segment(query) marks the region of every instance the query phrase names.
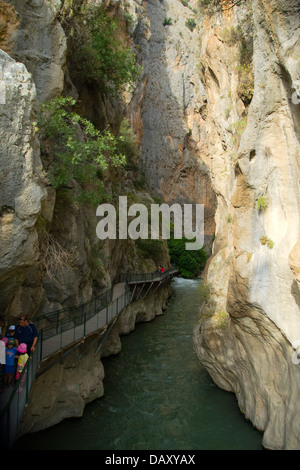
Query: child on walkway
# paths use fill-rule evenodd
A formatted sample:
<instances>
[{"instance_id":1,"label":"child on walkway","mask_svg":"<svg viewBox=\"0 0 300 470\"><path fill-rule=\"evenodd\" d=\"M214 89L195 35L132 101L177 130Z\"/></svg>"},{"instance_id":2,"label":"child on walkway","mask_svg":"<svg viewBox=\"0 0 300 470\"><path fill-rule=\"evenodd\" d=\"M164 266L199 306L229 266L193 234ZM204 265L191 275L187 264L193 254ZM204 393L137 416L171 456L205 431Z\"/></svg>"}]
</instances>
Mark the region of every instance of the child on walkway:
<instances>
[{"instance_id":1,"label":"child on walkway","mask_svg":"<svg viewBox=\"0 0 300 470\"><path fill-rule=\"evenodd\" d=\"M18 380L24 368L29 357L29 355L27 353L27 346L25 343L21 343L17 348L17 351L20 353L17 355L18 359L16 376L16 380ZM25 374L24 374L21 382L24 383L25 378ZM23 389L21 386L18 391L22 391Z\"/></svg>"},{"instance_id":2,"label":"child on walkway","mask_svg":"<svg viewBox=\"0 0 300 470\"><path fill-rule=\"evenodd\" d=\"M13 380L15 369L15 359L17 352L17 350L15 346L14 347L15 341L13 337L12 339L8 339L7 345L6 348L6 362L4 366L4 384L7 385L11 385L13 384Z\"/></svg>"},{"instance_id":3,"label":"child on walkway","mask_svg":"<svg viewBox=\"0 0 300 470\"><path fill-rule=\"evenodd\" d=\"M17 339L16 341L14 334L15 336L15 327L16 326L12 325L9 327L8 334L7 332L6 336L8 339L9 340L13 339L14 341L14 345L16 348L18 344Z\"/></svg>"}]
</instances>

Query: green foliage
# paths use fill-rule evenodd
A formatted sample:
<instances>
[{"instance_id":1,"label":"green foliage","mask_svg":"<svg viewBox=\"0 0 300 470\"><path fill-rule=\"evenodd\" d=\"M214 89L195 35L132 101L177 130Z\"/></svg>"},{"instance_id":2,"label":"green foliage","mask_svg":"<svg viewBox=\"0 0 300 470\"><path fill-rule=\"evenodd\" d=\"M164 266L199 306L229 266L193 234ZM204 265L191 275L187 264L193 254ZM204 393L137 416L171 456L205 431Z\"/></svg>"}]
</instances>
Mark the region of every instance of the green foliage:
<instances>
[{"instance_id":1,"label":"green foliage","mask_svg":"<svg viewBox=\"0 0 300 470\"><path fill-rule=\"evenodd\" d=\"M228 321L230 317L227 311L216 311L212 317L212 323L216 329L224 329L227 325Z\"/></svg>"},{"instance_id":2,"label":"green foliage","mask_svg":"<svg viewBox=\"0 0 300 470\"><path fill-rule=\"evenodd\" d=\"M229 47L233 47L238 43L243 40L244 36L242 29L240 25L236 26L238 27L233 26L229 28L224 28L222 32L222 37L225 42Z\"/></svg>"},{"instance_id":3,"label":"green foliage","mask_svg":"<svg viewBox=\"0 0 300 470\"><path fill-rule=\"evenodd\" d=\"M189 251L185 249L185 245L188 240L184 238L178 239L171 238L168 242L169 252L171 258L171 262L177 265L180 270L180 275L186 278L195 278L204 268L208 257L204 249L196 250L191 250Z\"/></svg>"},{"instance_id":4,"label":"green foliage","mask_svg":"<svg viewBox=\"0 0 300 470\"><path fill-rule=\"evenodd\" d=\"M242 22L243 28L239 24L238 26L224 29L222 35L224 42L231 47L238 47L237 61L239 65L237 66L238 74L238 87L237 91L239 96L246 106L249 106L253 97L254 91L254 83L252 59L253 55L253 31L252 18L250 13L248 13Z\"/></svg>"},{"instance_id":5,"label":"green foliage","mask_svg":"<svg viewBox=\"0 0 300 470\"><path fill-rule=\"evenodd\" d=\"M260 196L258 199L256 206L257 210L259 211L263 211L267 206L267 200L264 196Z\"/></svg>"},{"instance_id":6,"label":"green foliage","mask_svg":"<svg viewBox=\"0 0 300 470\"><path fill-rule=\"evenodd\" d=\"M242 119L230 125L230 129L231 129L233 134L233 138L232 140L237 149L240 143L241 137L244 132L247 125L247 119Z\"/></svg>"},{"instance_id":7,"label":"green foliage","mask_svg":"<svg viewBox=\"0 0 300 470\"><path fill-rule=\"evenodd\" d=\"M187 7L189 2L187 1L189 0L181 0L181 3L186 7Z\"/></svg>"},{"instance_id":8,"label":"green foliage","mask_svg":"<svg viewBox=\"0 0 300 470\"><path fill-rule=\"evenodd\" d=\"M170 18L165 18L163 24L164 26L168 25L172 25L173 23L171 18L169 17Z\"/></svg>"},{"instance_id":9,"label":"green foliage","mask_svg":"<svg viewBox=\"0 0 300 470\"><path fill-rule=\"evenodd\" d=\"M226 11L231 9L235 6L238 6L246 2L246 0L198 0L198 6L200 10L200 12L204 12L210 15L212 15L218 12Z\"/></svg>"},{"instance_id":10,"label":"green foliage","mask_svg":"<svg viewBox=\"0 0 300 470\"><path fill-rule=\"evenodd\" d=\"M69 32L69 51L70 69L74 78L75 82L91 84L97 83L105 92L110 92L114 93L123 89L125 85L133 86L140 75L140 68L136 64L136 59L132 50L126 46L121 38L120 29L120 21L116 18L111 18L105 9L104 5L96 6L90 5L81 8L78 12L66 21L67 28Z\"/></svg>"},{"instance_id":11,"label":"green foliage","mask_svg":"<svg viewBox=\"0 0 300 470\"><path fill-rule=\"evenodd\" d=\"M139 153L138 152L137 138L134 132L130 126L128 119L123 119L120 126L119 135L120 137L118 145L118 150L121 154L126 155L126 169L136 171L138 170L138 165L137 167Z\"/></svg>"},{"instance_id":12,"label":"green foliage","mask_svg":"<svg viewBox=\"0 0 300 470\"><path fill-rule=\"evenodd\" d=\"M158 204L159 205L163 204L163 201L161 197L159 196L153 196L153 198L154 204Z\"/></svg>"},{"instance_id":13,"label":"green foliage","mask_svg":"<svg viewBox=\"0 0 300 470\"><path fill-rule=\"evenodd\" d=\"M160 263L163 252L164 245L162 240L150 239L138 239L134 242L139 249L142 256L152 259L155 263Z\"/></svg>"},{"instance_id":14,"label":"green foliage","mask_svg":"<svg viewBox=\"0 0 300 470\"><path fill-rule=\"evenodd\" d=\"M265 235L260 238L260 240L262 245L267 245L269 249L272 249L274 246L274 242L272 240L268 239L269 238Z\"/></svg>"},{"instance_id":15,"label":"green foliage","mask_svg":"<svg viewBox=\"0 0 300 470\"><path fill-rule=\"evenodd\" d=\"M111 166L116 167L123 166L126 162L125 156L118 152L118 139L108 130L101 132L96 129L91 122L70 110L76 101L71 98L58 97L42 105L38 123L42 154L51 184L56 188L66 187L73 177L84 189L79 196L79 201L94 204L99 203L99 199L105 195L104 186L102 179L102 171L107 169Z\"/></svg>"},{"instance_id":16,"label":"green foliage","mask_svg":"<svg viewBox=\"0 0 300 470\"><path fill-rule=\"evenodd\" d=\"M132 182L137 190L142 189L145 187L147 181L146 180L146 176L144 171L142 171L141 174L140 179L138 179Z\"/></svg>"},{"instance_id":17,"label":"green foliage","mask_svg":"<svg viewBox=\"0 0 300 470\"><path fill-rule=\"evenodd\" d=\"M186 20L185 24L192 32L196 26L196 23L194 19L192 18L190 18Z\"/></svg>"},{"instance_id":18,"label":"green foliage","mask_svg":"<svg viewBox=\"0 0 300 470\"><path fill-rule=\"evenodd\" d=\"M252 100L254 92L254 81L252 68L252 64L245 64L238 67L239 76L238 89L238 94L239 96L246 106L249 106Z\"/></svg>"}]
</instances>

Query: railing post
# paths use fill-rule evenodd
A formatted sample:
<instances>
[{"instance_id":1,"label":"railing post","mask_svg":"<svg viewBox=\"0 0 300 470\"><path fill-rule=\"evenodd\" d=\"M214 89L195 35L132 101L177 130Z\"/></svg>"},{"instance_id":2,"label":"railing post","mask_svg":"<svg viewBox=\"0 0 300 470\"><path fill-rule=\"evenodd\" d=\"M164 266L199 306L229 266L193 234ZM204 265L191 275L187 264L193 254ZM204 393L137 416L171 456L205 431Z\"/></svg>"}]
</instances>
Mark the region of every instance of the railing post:
<instances>
[{"instance_id":1,"label":"railing post","mask_svg":"<svg viewBox=\"0 0 300 470\"><path fill-rule=\"evenodd\" d=\"M32 362L29 362L27 369L24 374L26 374L26 376L24 378L25 383L26 387L26 404L28 400L28 390L29 382L30 376L29 378L30 371L30 367L32 364ZM32 357L30 355L28 361L32 361Z\"/></svg>"},{"instance_id":2,"label":"railing post","mask_svg":"<svg viewBox=\"0 0 300 470\"><path fill-rule=\"evenodd\" d=\"M43 344L43 330L41 330L40 333L40 363L42 360Z\"/></svg>"},{"instance_id":3,"label":"railing post","mask_svg":"<svg viewBox=\"0 0 300 470\"><path fill-rule=\"evenodd\" d=\"M84 309L84 306L82 306L82 310L84 319L84 337L86 333L86 313Z\"/></svg>"}]
</instances>

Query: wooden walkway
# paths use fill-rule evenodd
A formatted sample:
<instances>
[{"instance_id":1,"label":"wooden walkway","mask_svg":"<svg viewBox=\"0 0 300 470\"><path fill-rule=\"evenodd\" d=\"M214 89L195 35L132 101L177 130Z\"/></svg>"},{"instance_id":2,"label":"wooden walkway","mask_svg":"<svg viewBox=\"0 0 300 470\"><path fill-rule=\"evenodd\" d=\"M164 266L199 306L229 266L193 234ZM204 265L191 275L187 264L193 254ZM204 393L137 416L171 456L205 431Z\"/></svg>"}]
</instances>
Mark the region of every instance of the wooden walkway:
<instances>
[{"instance_id":1,"label":"wooden walkway","mask_svg":"<svg viewBox=\"0 0 300 470\"><path fill-rule=\"evenodd\" d=\"M126 301L124 294L125 294L126 283L119 283L114 286L113 293L112 302L89 319L84 323L77 326L72 325L69 329L45 339L43 339L42 345L41 360L45 360L46 358L54 353L100 329L105 328L118 313L129 303L129 299ZM120 298L120 302L116 303L119 298Z\"/></svg>"},{"instance_id":2,"label":"wooden walkway","mask_svg":"<svg viewBox=\"0 0 300 470\"><path fill-rule=\"evenodd\" d=\"M13 390L7 388L0 396L0 431L5 438L0 441L0 448L5 449L11 448L16 436L22 414L27 402L30 389L40 367L45 360L96 331L103 329L104 336L102 344L118 316L127 305L139 298L142 293L145 299L154 284L155 288L152 294L167 280L171 278L178 272L177 268L172 268L163 273L151 273L124 275L109 293L100 296L85 304L53 312L41 317L42 321L47 322L47 327L41 328L36 350L31 356ZM49 369L57 361L50 362ZM134 299L135 289L139 291ZM134 287L130 293L130 286ZM64 317L60 322L60 315ZM23 375L25 380L23 385Z\"/></svg>"}]
</instances>

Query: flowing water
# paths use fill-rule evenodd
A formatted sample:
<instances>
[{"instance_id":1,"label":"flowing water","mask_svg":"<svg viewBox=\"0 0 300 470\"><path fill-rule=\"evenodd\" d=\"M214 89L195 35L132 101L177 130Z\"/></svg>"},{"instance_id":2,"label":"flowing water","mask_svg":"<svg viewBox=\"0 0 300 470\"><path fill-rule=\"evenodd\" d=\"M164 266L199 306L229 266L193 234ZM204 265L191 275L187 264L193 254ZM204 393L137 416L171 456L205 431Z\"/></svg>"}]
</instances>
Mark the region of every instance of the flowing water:
<instances>
[{"instance_id":1,"label":"flowing water","mask_svg":"<svg viewBox=\"0 0 300 470\"><path fill-rule=\"evenodd\" d=\"M88 405L82 418L67 420L45 431L23 437L17 442L16 449L115 450L256 450L262 449L262 436L240 413L235 396L218 388L198 360L193 349L193 331L198 319L201 300L199 289L200 280L186 280L177 278L172 284L173 295L163 316L156 317L152 322L136 325L136 330L129 335L121 337L122 349L118 355L103 359L105 374L104 384L105 396Z\"/></svg>"}]
</instances>

